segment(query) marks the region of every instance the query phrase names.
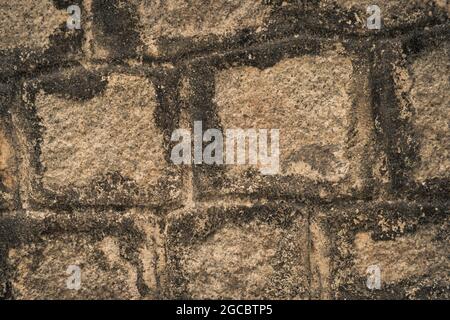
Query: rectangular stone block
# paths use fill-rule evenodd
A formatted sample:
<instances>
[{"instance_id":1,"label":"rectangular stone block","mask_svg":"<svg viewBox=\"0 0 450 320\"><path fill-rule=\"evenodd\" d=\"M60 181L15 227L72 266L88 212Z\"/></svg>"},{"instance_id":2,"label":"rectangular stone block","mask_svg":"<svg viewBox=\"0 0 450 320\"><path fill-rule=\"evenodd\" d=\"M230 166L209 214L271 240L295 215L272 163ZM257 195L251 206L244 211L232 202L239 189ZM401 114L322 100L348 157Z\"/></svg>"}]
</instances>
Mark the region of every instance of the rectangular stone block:
<instances>
[{"instance_id":1,"label":"rectangular stone block","mask_svg":"<svg viewBox=\"0 0 450 320\"><path fill-rule=\"evenodd\" d=\"M51 213L42 212L28 212L26 218L14 218L9 221L10 233L6 255L7 267L8 294L9 298L21 300L48 299L130 299L157 298L159 290L156 279L158 249L158 227L154 218L141 216L142 212L129 211L125 213L109 212L77 212L78 217ZM5 219L0 224L5 225ZM87 214L89 218L82 217Z\"/></svg>"},{"instance_id":2,"label":"rectangular stone block","mask_svg":"<svg viewBox=\"0 0 450 320\"><path fill-rule=\"evenodd\" d=\"M450 128L448 120L450 116L450 80L448 76L450 71L450 43L438 41L434 43L424 41L426 34L420 37L409 39L404 45L404 50L408 55L408 61L404 68L397 68L394 75L397 88L396 92L400 103L401 115L409 120L411 127L411 142L415 144L415 156L409 174L411 180L420 185L431 184L437 181L448 184L450 167Z\"/></svg>"},{"instance_id":3,"label":"rectangular stone block","mask_svg":"<svg viewBox=\"0 0 450 320\"><path fill-rule=\"evenodd\" d=\"M316 288L316 299L448 299L450 290L448 237L449 229L448 208L442 207L409 205L404 203L395 203L391 204L365 204L349 208L324 208L317 212L311 220L311 234L312 288Z\"/></svg>"},{"instance_id":4,"label":"rectangular stone block","mask_svg":"<svg viewBox=\"0 0 450 320\"><path fill-rule=\"evenodd\" d=\"M13 143L11 119L7 112L10 105L13 93L12 87L9 84L0 84L0 107L2 111L0 117L0 209L13 209L18 205L17 200L17 162L15 154L15 149Z\"/></svg>"},{"instance_id":5,"label":"rectangular stone block","mask_svg":"<svg viewBox=\"0 0 450 320\"><path fill-rule=\"evenodd\" d=\"M23 177L22 198L28 205L60 206L69 205L132 205L155 206L162 204L169 206L179 200L181 195L181 169L170 162L168 152L169 146L167 132L174 130L170 127L176 124L176 106L168 101L173 89L169 86L170 72L165 74L165 80L161 80L156 71L113 70L104 68L87 70L81 68L53 74L25 82L22 99L14 114L16 130L20 138L21 151L25 160L21 167L21 173Z\"/></svg>"},{"instance_id":6,"label":"rectangular stone block","mask_svg":"<svg viewBox=\"0 0 450 320\"><path fill-rule=\"evenodd\" d=\"M0 35L0 69L3 75L15 72L30 72L38 65L51 65L74 59L80 55L84 35L83 22L80 29L69 29L66 22L70 16L66 9L71 5L76 5L82 9L82 0L77 0L69 2L45 0L38 3L26 0L11 1L3 0L0 3L0 19L3 25Z\"/></svg>"},{"instance_id":7,"label":"rectangular stone block","mask_svg":"<svg viewBox=\"0 0 450 320\"><path fill-rule=\"evenodd\" d=\"M15 194L17 190L16 166L14 154L14 150L12 147L11 142L4 124L5 120L0 118L0 208L5 209L9 208L10 209L14 208L15 198Z\"/></svg>"},{"instance_id":8,"label":"rectangular stone block","mask_svg":"<svg viewBox=\"0 0 450 320\"><path fill-rule=\"evenodd\" d=\"M260 205L250 206L246 205L226 207L201 207L171 217L168 223L166 249L167 253L167 272L166 297L175 299L308 299L310 294L308 283L309 276L308 253L308 233L307 214L296 208L283 204L266 206Z\"/></svg>"},{"instance_id":9,"label":"rectangular stone block","mask_svg":"<svg viewBox=\"0 0 450 320\"><path fill-rule=\"evenodd\" d=\"M221 59L197 62L199 69L193 69L186 80L186 86L192 93L186 98L192 110L192 121L203 120L203 131L218 127L224 137L223 164L200 164L195 167L194 176L195 189L199 197L234 193L239 194L272 196L309 197L324 199L368 196L369 187L373 186L371 168L374 157L372 147L374 137L367 69L364 62L342 44L325 42L319 46L313 41L299 39L288 45L275 45L224 56L225 63ZM227 144L227 133L230 129L255 130L260 140L252 140L247 136L244 142L245 150L231 143ZM272 145L269 141L272 129L279 130L279 155L270 152ZM228 161L226 154L231 150L245 157L244 164ZM273 155L268 164L263 164L263 158L258 152L268 140L269 155ZM252 145L258 156L257 165L250 163L250 149ZM267 173L263 171L269 169L273 163L277 170ZM262 129L269 130L268 137L260 135ZM208 144L204 142L204 153Z\"/></svg>"}]
</instances>

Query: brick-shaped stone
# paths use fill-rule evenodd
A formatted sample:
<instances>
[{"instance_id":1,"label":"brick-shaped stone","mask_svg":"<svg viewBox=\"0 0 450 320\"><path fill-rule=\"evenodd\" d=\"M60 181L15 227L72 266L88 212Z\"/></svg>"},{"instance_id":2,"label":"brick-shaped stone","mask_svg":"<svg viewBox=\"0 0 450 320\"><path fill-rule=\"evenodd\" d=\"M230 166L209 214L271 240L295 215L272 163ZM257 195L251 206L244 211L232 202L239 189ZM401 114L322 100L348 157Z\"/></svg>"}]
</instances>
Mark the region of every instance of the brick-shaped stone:
<instances>
[{"instance_id":1,"label":"brick-shaped stone","mask_svg":"<svg viewBox=\"0 0 450 320\"><path fill-rule=\"evenodd\" d=\"M72 29L67 28L66 23L69 17L67 9L70 5L77 5L82 9L82 1L62 2L47 0L41 1L37 4L26 0L10 1L2 0L0 3L0 21L2 21L3 26L0 32L0 69L2 73L18 71L29 71L37 64L59 63L63 60L69 60L74 58L76 54L80 53L84 33L82 29Z\"/></svg>"},{"instance_id":2,"label":"brick-shaped stone","mask_svg":"<svg viewBox=\"0 0 450 320\"><path fill-rule=\"evenodd\" d=\"M8 268L9 294L13 299L136 299L157 297L159 291L156 279L158 243L158 228L153 219L144 216L136 217L136 212L129 211L125 213L105 212L76 212L78 216L56 215L46 212L29 212L25 220L16 219L9 222L14 226L10 231L7 253ZM80 215L87 214L91 218L85 219Z\"/></svg>"},{"instance_id":3,"label":"brick-shaped stone","mask_svg":"<svg viewBox=\"0 0 450 320\"><path fill-rule=\"evenodd\" d=\"M365 204L346 209L338 208L320 212L312 218L311 230L312 248L311 255L313 280L312 287L321 289L316 291L316 298L349 299L448 299L450 284L449 272L448 240L449 222L445 214L446 209L442 207L407 205L403 203L378 205Z\"/></svg>"},{"instance_id":4,"label":"brick-shaped stone","mask_svg":"<svg viewBox=\"0 0 450 320\"><path fill-rule=\"evenodd\" d=\"M0 84L0 109L2 110L2 114L0 117L0 209L14 208L16 204L17 182L17 166L11 128L11 119L6 111L10 108L12 94L13 95L11 86L7 84Z\"/></svg>"},{"instance_id":5,"label":"brick-shaped stone","mask_svg":"<svg viewBox=\"0 0 450 320\"><path fill-rule=\"evenodd\" d=\"M0 208L10 207L13 203L16 186L16 174L15 163L14 150L8 137L2 121L0 123Z\"/></svg>"},{"instance_id":6,"label":"brick-shaped stone","mask_svg":"<svg viewBox=\"0 0 450 320\"><path fill-rule=\"evenodd\" d=\"M50 37L57 29L61 23L66 22L67 18L66 12L55 7L53 1L43 1L38 5L33 5L31 2L22 0L12 3L8 1L2 1L0 12L1 19L4 24L1 33L1 46L2 50L9 49L13 49L18 47L29 48L44 48L49 46Z\"/></svg>"},{"instance_id":7,"label":"brick-shaped stone","mask_svg":"<svg viewBox=\"0 0 450 320\"><path fill-rule=\"evenodd\" d=\"M199 169L194 171L199 194L236 193L305 196L326 198L332 193L334 197L357 196L367 185L372 154L370 150L373 130L371 117L367 70L356 63L356 59L340 44L324 44L322 48L315 48L313 42L299 40L298 46L269 48L247 51L238 57L232 57L224 63L209 62L212 76L204 76L208 71L197 71L202 77L191 79L192 90L198 97L189 99L193 110L193 120L204 120L204 130L213 127L222 129L224 137L224 155L229 147L238 152L238 147L226 144L227 130L238 128L244 130L279 129L279 171L272 175L263 174L260 158L257 165L250 165L246 148L246 165L226 163L216 168ZM312 50L311 54L293 54L294 47L300 50ZM211 95L211 101L205 101L207 95ZM214 85L207 85L208 81L214 81Z\"/></svg>"},{"instance_id":8,"label":"brick-shaped stone","mask_svg":"<svg viewBox=\"0 0 450 320\"><path fill-rule=\"evenodd\" d=\"M448 231L448 227L431 226L427 226L413 234L386 241L376 241L371 238L371 234L367 232L363 232L356 234L354 245L355 253L356 257L354 261L355 265L355 272L361 277L368 277L367 270L370 266L377 265L380 269L381 281L388 288L394 284L403 282L408 279L417 278L416 288L410 287L405 290L406 295L416 296L416 290L420 291L422 290L427 291L427 287L432 291L434 286L437 289L435 294L449 294L443 290L450 285L448 274L449 261L448 256L448 249L446 243L441 239L444 233Z\"/></svg>"},{"instance_id":9,"label":"brick-shaped stone","mask_svg":"<svg viewBox=\"0 0 450 320\"><path fill-rule=\"evenodd\" d=\"M345 178L350 166L342 146L347 137L348 132L352 100L349 93L351 87L352 67L351 60L345 57L327 55L316 57L308 56L284 60L265 70L252 67L233 68L219 72L216 76L216 95L214 101L217 105L222 125L226 128L280 128L281 168L283 175L302 175L311 179L322 179L337 182ZM343 86L336 86L336 82ZM318 90L319 85L322 90Z\"/></svg>"},{"instance_id":10,"label":"brick-shaped stone","mask_svg":"<svg viewBox=\"0 0 450 320\"><path fill-rule=\"evenodd\" d=\"M24 152L29 160L22 169L27 178L25 186L22 191L24 199L49 204L73 204L96 205L106 204L123 205L157 205L163 203L171 203L179 198L181 181L180 168L174 166L168 161L165 132L171 128L164 128L166 116L160 114L163 107L170 118L170 106L160 104L155 83L152 78L141 72L127 72L108 70L90 70L80 69L62 73L26 82L22 106L17 109L17 131L23 136Z\"/></svg>"},{"instance_id":11,"label":"brick-shaped stone","mask_svg":"<svg viewBox=\"0 0 450 320\"><path fill-rule=\"evenodd\" d=\"M307 299L309 295L308 279L309 277L308 250L307 214L295 208L281 204L277 206L249 206L199 208L173 218L169 222L167 238L168 272L167 294L169 298L216 299Z\"/></svg>"},{"instance_id":12,"label":"brick-shaped stone","mask_svg":"<svg viewBox=\"0 0 450 320\"><path fill-rule=\"evenodd\" d=\"M70 299L79 298L100 298L109 299L113 298L128 299L139 298L139 293L136 286L136 271L131 264L120 257L120 245L114 237L108 237L95 243L92 239L81 239L76 236L63 236L58 239L46 238L47 245L26 245L18 249L12 249L9 253L9 259L17 274L14 278L12 291L15 299L35 299L66 298ZM81 282L79 292L76 287L68 287L66 282L70 281L70 277L75 277L75 270L69 266L75 266L80 268ZM37 266L32 263L39 256L44 257Z\"/></svg>"},{"instance_id":13,"label":"brick-shaped stone","mask_svg":"<svg viewBox=\"0 0 450 320\"><path fill-rule=\"evenodd\" d=\"M409 117L413 130L413 136L418 145L416 159L411 171L411 176L414 181L422 183L436 179L448 179L450 167L450 130L448 120L450 116L450 80L448 76L450 71L450 44L447 42L423 51L413 56L409 65L408 70L398 69L395 75L398 87L397 91L402 107L409 104L410 110L405 115Z\"/></svg>"}]
</instances>

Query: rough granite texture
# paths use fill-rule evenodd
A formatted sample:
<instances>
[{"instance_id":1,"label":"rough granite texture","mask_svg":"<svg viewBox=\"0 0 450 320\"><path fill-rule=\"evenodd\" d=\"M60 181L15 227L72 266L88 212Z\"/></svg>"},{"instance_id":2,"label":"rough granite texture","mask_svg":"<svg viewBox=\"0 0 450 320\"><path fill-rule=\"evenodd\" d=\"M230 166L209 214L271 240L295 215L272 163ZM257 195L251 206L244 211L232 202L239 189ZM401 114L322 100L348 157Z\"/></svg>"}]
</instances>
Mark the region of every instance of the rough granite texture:
<instances>
[{"instance_id":1,"label":"rough granite texture","mask_svg":"<svg viewBox=\"0 0 450 320\"><path fill-rule=\"evenodd\" d=\"M0 244L0 299L450 299L450 157L450 4L445 0L285 0L134 0L130 1L90 0L0 1ZM280 129L280 172L274 175L262 175L259 165L174 164L170 157L175 144L170 135L178 128L193 130L195 121L203 121L203 129ZM68 5L81 6L81 30L69 30L66 26ZM381 11L381 30L369 30L366 26L369 4L377 4ZM73 275L66 270L72 265L81 268L80 289L66 285ZM381 288L367 286L372 266L379 268Z\"/></svg>"},{"instance_id":2,"label":"rough granite texture","mask_svg":"<svg viewBox=\"0 0 450 320\"><path fill-rule=\"evenodd\" d=\"M332 53L325 53L320 57L306 57L286 59L262 71L254 67L243 67L225 70L216 75L216 95L213 101L217 104L222 126L226 128L280 128L280 170L283 175L301 175L317 181L324 180L338 182L350 175L351 166L345 154L345 144L351 119L352 103L350 95L352 67L351 60ZM240 170L239 166L230 166L230 170ZM341 83L339 87L334 85L335 81Z\"/></svg>"},{"instance_id":3,"label":"rough granite texture","mask_svg":"<svg viewBox=\"0 0 450 320\"><path fill-rule=\"evenodd\" d=\"M12 281L12 291L17 299L54 299L63 298L68 299L72 298L91 299L101 295L105 298L136 299L139 295L136 285L136 272L127 261L121 261L119 246L116 239L108 237L98 242L90 238L80 239L76 236L63 236L58 239L44 238L45 245L33 244L11 250L8 257L15 272ZM66 288L66 281L68 277L65 271L68 267L67 262L71 265L76 265L82 268L81 288L78 292ZM32 264L38 254L42 257L38 265ZM54 261L61 261L60 265Z\"/></svg>"},{"instance_id":4,"label":"rough granite texture","mask_svg":"<svg viewBox=\"0 0 450 320\"><path fill-rule=\"evenodd\" d=\"M450 81L449 77L450 71L450 60L441 58L450 55L450 46L447 45L439 50L423 55L412 64L411 71L412 83L410 89L412 105L414 109L413 123L421 139L419 153L421 160L420 164L414 171L414 178L421 182L427 179L436 177L441 178L447 176L450 165L450 126L449 122L450 116Z\"/></svg>"},{"instance_id":5,"label":"rough granite texture","mask_svg":"<svg viewBox=\"0 0 450 320\"><path fill-rule=\"evenodd\" d=\"M41 149L42 154L41 161L46 170L43 180L44 185L51 185L72 184L77 187L89 183L92 177L106 171L118 171L125 176L131 178L139 185L152 184L160 176L164 161L162 147L159 143L162 139L162 135L155 126L154 115L156 104L155 89L145 78L133 76L112 74L106 79L107 83L104 93L86 102L80 102L62 99L54 95L39 92L35 98L35 103L38 117L42 119L41 124L45 129ZM107 143L111 139L115 141L113 147Z\"/></svg>"},{"instance_id":6,"label":"rough granite texture","mask_svg":"<svg viewBox=\"0 0 450 320\"><path fill-rule=\"evenodd\" d=\"M3 0L0 3L0 20L3 26L0 35L0 50L12 49L19 47L34 49L38 48L42 50L49 46L50 41L49 39L54 33L61 23L65 23L67 19L66 11L57 9L51 0L40 1L39 5L33 5L30 1L24 0L13 1Z\"/></svg>"}]
</instances>

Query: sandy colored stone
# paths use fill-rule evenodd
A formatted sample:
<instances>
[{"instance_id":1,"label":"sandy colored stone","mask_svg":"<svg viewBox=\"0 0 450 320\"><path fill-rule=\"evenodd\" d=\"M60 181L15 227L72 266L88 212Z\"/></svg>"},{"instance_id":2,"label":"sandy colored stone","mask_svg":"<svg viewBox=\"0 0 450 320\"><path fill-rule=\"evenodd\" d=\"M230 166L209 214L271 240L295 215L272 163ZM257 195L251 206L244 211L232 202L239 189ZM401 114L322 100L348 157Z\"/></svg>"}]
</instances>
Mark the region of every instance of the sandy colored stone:
<instances>
[{"instance_id":1,"label":"sandy colored stone","mask_svg":"<svg viewBox=\"0 0 450 320\"><path fill-rule=\"evenodd\" d=\"M450 80L449 76L450 72L450 46L446 45L429 53L424 54L415 61L411 68L411 82L410 96L413 108L413 125L420 138L419 145L419 151L420 163L414 171L413 175L416 180L422 182L427 179L448 177L450 168Z\"/></svg>"},{"instance_id":2,"label":"sandy colored stone","mask_svg":"<svg viewBox=\"0 0 450 320\"><path fill-rule=\"evenodd\" d=\"M449 7L444 0L380 0L376 1L368 0L326 0L321 2L321 9L335 3L343 9L346 10L356 10L357 20L362 28L366 25L367 18L371 15L367 13L367 7L371 5L376 5L380 7L381 11L381 16L383 23L381 28L389 28L412 24L428 18L432 15L432 10L434 6L443 12L442 13L449 12ZM361 29L361 30L366 32L368 29Z\"/></svg>"},{"instance_id":3,"label":"sandy colored stone","mask_svg":"<svg viewBox=\"0 0 450 320\"><path fill-rule=\"evenodd\" d=\"M62 23L65 23L69 15L65 10L58 10L54 5L52 0L44 0L37 2L26 0L18 0L14 1L4 0L0 0L0 20L2 23L2 27L0 31L0 50L11 49L18 47L31 49L48 47L49 43L49 38Z\"/></svg>"},{"instance_id":4,"label":"sandy colored stone","mask_svg":"<svg viewBox=\"0 0 450 320\"><path fill-rule=\"evenodd\" d=\"M280 167L282 175L291 175L302 176L315 180L338 182L350 175L351 171L350 161L346 156L346 142L349 128L352 103L350 92L352 84L352 64L350 59L339 55L333 51L320 56L306 56L282 60L272 67L262 70L252 67L238 67L219 72L216 76L216 94L214 100L218 107L222 128L263 129L280 129ZM243 167L229 166L231 170L239 172Z\"/></svg>"},{"instance_id":5,"label":"sandy colored stone","mask_svg":"<svg viewBox=\"0 0 450 320\"><path fill-rule=\"evenodd\" d=\"M382 285L390 284L394 284L413 277L430 276L436 279L445 279L450 280L448 275L449 259L449 249L445 243L438 240L438 229L433 227L425 228L413 234L400 237L394 240L384 241L375 241L371 239L370 233L363 232L356 235L355 242L354 253L356 257L354 261L356 269L360 277L366 277L366 271L369 266L376 265L381 269L381 273Z\"/></svg>"},{"instance_id":6,"label":"sandy colored stone","mask_svg":"<svg viewBox=\"0 0 450 320\"><path fill-rule=\"evenodd\" d=\"M17 182L17 170L15 149L12 143L11 138L7 132L7 129L5 123L5 119L2 120L4 121L0 121L0 206L2 209L14 207L14 194L16 190Z\"/></svg>"},{"instance_id":7,"label":"sandy colored stone","mask_svg":"<svg viewBox=\"0 0 450 320\"><path fill-rule=\"evenodd\" d=\"M14 154L14 150L6 136L4 130L0 125L0 181L6 188L11 189L13 188L15 179L14 174L14 161L15 163Z\"/></svg>"},{"instance_id":8,"label":"sandy colored stone","mask_svg":"<svg viewBox=\"0 0 450 320\"><path fill-rule=\"evenodd\" d=\"M192 293L193 297L203 299L224 297L237 299L242 298L247 299L256 298L260 289L268 284L268 280L274 271L269 261L274 258L276 251L276 245L281 235L279 230L272 230L267 226L260 226L250 225L241 229L237 227L226 227L215 234L205 243L198 247L194 247L182 260L182 265L191 281L188 286L188 290ZM229 297L230 293L234 295Z\"/></svg>"},{"instance_id":9,"label":"sandy colored stone","mask_svg":"<svg viewBox=\"0 0 450 320\"><path fill-rule=\"evenodd\" d=\"M449 262L449 251L447 243L448 225L443 216L430 223L419 223L420 208L413 208L384 212L378 208L366 207L354 210L350 215L340 210L333 209L325 211L312 220L310 228L311 249L310 253L311 269L311 285L312 297L316 299L419 299L444 298L448 296L448 287L450 280L448 272ZM369 288L366 281L369 277L368 268L379 268L381 272L381 288ZM322 214L330 217L323 220Z\"/></svg>"},{"instance_id":10,"label":"sandy colored stone","mask_svg":"<svg viewBox=\"0 0 450 320\"><path fill-rule=\"evenodd\" d=\"M139 185L146 185L156 183L166 162L163 157L163 151L162 147L163 139L162 134L155 124L154 113L157 104L154 87L146 78L121 74L111 74L107 79L108 83L105 92L87 101L74 101L41 91L37 96L35 102L38 116L42 119L43 136L41 160L46 170L43 180L45 185L49 186L72 185L79 187L86 185L93 179L109 172L118 172L123 176L133 180Z\"/></svg>"},{"instance_id":11,"label":"sandy colored stone","mask_svg":"<svg viewBox=\"0 0 450 320\"><path fill-rule=\"evenodd\" d=\"M135 267L121 256L120 245L117 239L113 237L106 237L101 240L95 240L81 235L66 235L55 237L45 237L41 243L27 244L15 249L11 249L8 256L13 270L12 285L13 296L17 299L136 299L140 297L136 285L137 277ZM75 265L81 267L81 286L79 290L72 290L67 288L67 280L71 274L66 272L69 265Z\"/></svg>"},{"instance_id":12,"label":"sandy colored stone","mask_svg":"<svg viewBox=\"0 0 450 320\"><path fill-rule=\"evenodd\" d=\"M218 36L230 36L242 29L263 27L264 23L269 16L271 7L263 4L262 1L244 0L219 1L213 0L172 0L168 1L162 0L134 0L138 7L142 29L141 34L141 38L150 51L157 50L156 46L156 42L159 38L202 37L211 35Z\"/></svg>"},{"instance_id":13,"label":"sandy colored stone","mask_svg":"<svg viewBox=\"0 0 450 320\"><path fill-rule=\"evenodd\" d=\"M301 227L291 232L263 223L255 221L241 226L228 225L212 234L206 241L183 250L184 254L180 258L180 265L183 271L183 276L188 280L187 289L188 295L194 299L243 299L280 298L298 299L307 298L308 289L307 284L306 248L307 246L305 230ZM299 292L303 290L303 294Z\"/></svg>"}]
</instances>

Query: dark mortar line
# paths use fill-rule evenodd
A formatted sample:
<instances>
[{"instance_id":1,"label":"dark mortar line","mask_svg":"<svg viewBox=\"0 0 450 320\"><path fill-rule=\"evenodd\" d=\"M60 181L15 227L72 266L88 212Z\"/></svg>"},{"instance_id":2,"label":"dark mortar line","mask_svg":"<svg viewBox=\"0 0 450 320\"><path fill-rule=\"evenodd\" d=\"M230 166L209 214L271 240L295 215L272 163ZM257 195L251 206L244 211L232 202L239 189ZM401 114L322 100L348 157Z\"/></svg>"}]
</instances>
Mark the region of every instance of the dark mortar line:
<instances>
[{"instance_id":1,"label":"dark mortar line","mask_svg":"<svg viewBox=\"0 0 450 320\"><path fill-rule=\"evenodd\" d=\"M361 176L365 180L363 190L355 197L371 201L376 195L376 179L373 170L376 164L376 155L374 143L371 139L375 132L374 115L371 109L371 95L367 96L365 91L366 87L359 82L361 73L365 82L367 79L367 88L370 93L371 62L373 59L373 51L368 47L366 55L360 53L361 47L354 48L352 43L345 49L355 54L351 58L353 69L352 90L354 89L352 100L351 125L348 133L349 139L346 150L350 150L360 144L364 145L363 150L364 156L360 157L361 163ZM360 114L366 112L368 116L367 122L372 126L368 130L367 136L362 135L359 131L360 126L364 123L364 115ZM350 133L355 134L352 141ZM359 103L362 98L363 104ZM366 46L371 46L369 42ZM362 97L358 96L360 93Z\"/></svg>"},{"instance_id":2,"label":"dark mortar line","mask_svg":"<svg viewBox=\"0 0 450 320\"><path fill-rule=\"evenodd\" d=\"M391 189L395 190L404 184L403 175L404 159L395 147L396 137L392 136L398 131L391 116L398 118L399 105L394 90L393 68L389 65L393 59L391 58L387 61L380 56L380 51L374 55L370 73L370 84L372 111L375 121L379 121L381 128L381 132L378 130L376 131L388 160L388 168L390 177L389 181ZM382 60L384 67L378 65L374 66L377 59ZM393 111L397 114L392 115Z\"/></svg>"},{"instance_id":3,"label":"dark mortar line","mask_svg":"<svg viewBox=\"0 0 450 320\"><path fill-rule=\"evenodd\" d=\"M57 217L49 217L41 220L31 217L11 217L8 219L12 222L12 226L17 227L16 232L12 234L12 238L6 239L5 243L11 248L15 248L21 245L31 243L43 243L43 237L57 237L63 235L84 235L99 240L103 239L109 236L117 237L120 241L125 242L130 239L132 242L141 243L144 241L144 237L138 229L131 218L125 218L119 221L115 220L108 220L106 216L96 219L91 219L87 222L79 216L75 216L71 219L58 220ZM85 226L79 227L83 222L88 223ZM0 220L0 227L2 227L2 220Z\"/></svg>"},{"instance_id":4,"label":"dark mortar line","mask_svg":"<svg viewBox=\"0 0 450 320\"><path fill-rule=\"evenodd\" d=\"M228 51L239 50L242 42L240 38L244 36L249 37L248 42L252 45L244 47L246 48L267 43L282 41L286 39L297 39L294 37L308 37L316 39L333 39L337 41L342 40L342 41L349 40L366 41L371 39L380 40L389 40L403 37L422 28L437 28L447 24L437 20L435 24L430 24L426 22L413 25L403 26L381 32L379 31L374 32L369 30L364 34L353 32L326 30L328 29L315 29L308 26L306 27L302 25L296 26L297 29L288 28L287 30L275 31L270 30L261 34L254 35L255 30L251 30L250 34L246 35L241 32L231 37L221 41L216 39L214 36L210 36L211 41L202 38L201 44L198 46L195 38L179 38L165 40L168 42L175 42L169 46L175 47L180 44L187 43L192 43L192 46L184 45L185 48L190 48L186 51L173 49L174 53L164 55L164 57L157 57L143 54L143 59L148 62L171 61L177 61L195 58L195 56L201 56Z\"/></svg>"},{"instance_id":5,"label":"dark mortar line","mask_svg":"<svg viewBox=\"0 0 450 320\"><path fill-rule=\"evenodd\" d=\"M200 50L196 51L192 54L181 53L163 57L143 56L143 63L153 64L154 63L183 63L190 62L207 58L224 56L228 54L239 53L256 50L260 50L272 46L297 43L301 45L304 44L304 39L311 41L316 41L322 44L323 43L344 42L356 40L357 43L364 47L365 42L373 43L374 42L382 43L385 41L400 41L403 39L407 39L413 35L418 34L425 36L442 36L442 29L448 33L447 28L450 24L440 24L431 26L432 30L411 30L407 33L398 35L395 37L383 37L372 35L366 37L354 36L356 37L340 36L342 34L332 34L327 37L320 36L318 37L313 34L306 33L297 37L295 35L291 35L282 38L270 39L268 41L258 42L249 46L241 47L237 46L229 48L224 48L224 50Z\"/></svg>"},{"instance_id":6,"label":"dark mortar line","mask_svg":"<svg viewBox=\"0 0 450 320\"><path fill-rule=\"evenodd\" d=\"M166 215L168 211L173 211L178 210L184 207L181 201L174 201L173 203L157 204L122 204L118 205L110 204L103 205L99 204L84 204L70 203L72 204L57 203L53 205L49 205L41 203L31 203L27 211L35 211L49 209L61 214L68 213L77 213L77 211L97 211L95 210L104 211L114 211L123 212L127 211L131 209L142 209L150 211L157 216L162 216Z\"/></svg>"},{"instance_id":7,"label":"dark mortar line","mask_svg":"<svg viewBox=\"0 0 450 320\"><path fill-rule=\"evenodd\" d=\"M231 192L226 194L226 198L236 198L242 200L251 200L290 201L300 203L308 202L313 203L321 204L333 202L358 201L369 201L373 199L372 195L368 195L361 192L361 196L355 195L348 195L336 196L333 198L321 198L316 191L313 196L293 193L289 193L267 194L268 193L267 189L272 187L270 186L267 187L263 186L261 191L253 192L255 193L239 192ZM197 202L201 202L214 201L224 199L224 194L220 195L213 191L207 193L203 192L199 195L206 200L200 200L196 199Z\"/></svg>"},{"instance_id":8,"label":"dark mortar line","mask_svg":"<svg viewBox=\"0 0 450 320\"><path fill-rule=\"evenodd\" d=\"M408 205L408 207L421 208L425 207L436 208L446 210L450 213L450 199L439 201L413 201L403 198L384 200L377 200L363 201L359 199L336 199L330 202L314 202L307 199L304 201L297 201L290 199L273 199L273 202L266 203L267 198L259 198L255 199L231 197L226 199L232 203L234 199L240 201L230 207L240 206L247 207L244 201L254 201L249 204L249 209L253 206L266 206L272 203L284 203L303 208L316 206L321 207L333 207L337 209L371 207L375 207L392 206L392 208ZM82 209L86 209L96 214L102 214L102 217L113 216L117 215L114 211L122 212L131 209L148 209L152 207L144 205L114 206L91 205L93 206L83 206ZM77 216L90 216L92 215L75 212L81 207L70 208L66 210L59 207L56 214L66 215L67 214ZM218 208L223 205L214 206L217 199L209 199L205 201L196 201L196 204L204 208ZM12 212L31 212L44 209L55 209L54 207L48 206L44 206L37 208L33 208L18 210ZM164 208L164 211L175 211L184 210L188 211L191 209L182 205L171 209ZM12 210L6 209L2 209L0 213L8 213ZM162 218L168 218L168 215L161 215Z\"/></svg>"},{"instance_id":9,"label":"dark mortar line","mask_svg":"<svg viewBox=\"0 0 450 320\"><path fill-rule=\"evenodd\" d=\"M337 42L342 41L355 40L359 43L377 41L381 42L386 41L393 41L406 39L416 34L427 36L435 36L442 37L442 32L449 33L449 23L444 24L438 24L426 26L433 30L422 30L412 29L409 27L404 27L408 32L396 34L391 30L392 36L386 36L374 34L365 36L347 34L337 33L325 33L326 37L320 36L318 37L313 33L308 32L296 38L296 33L280 38L268 39L268 41L262 41L252 45L244 47L222 45L218 50L210 49L199 49L188 53L184 52L162 57L157 57L146 55L141 55L134 54L129 57L106 59L92 59L93 64L118 65L125 67L131 67L124 60L130 58L135 58L142 61L142 65L150 65L154 67L154 63L175 63L175 64L188 62L199 59L216 56L218 57L228 53L237 53L249 50L261 49L267 46L279 44L297 42L301 43L301 39L309 39L321 42ZM35 78L32 74L42 75L48 73L53 73L65 67L80 66L81 59L72 59L74 60L60 61L49 63L38 63L33 70L12 71L8 77L16 77L14 76Z\"/></svg>"}]
</instances>

